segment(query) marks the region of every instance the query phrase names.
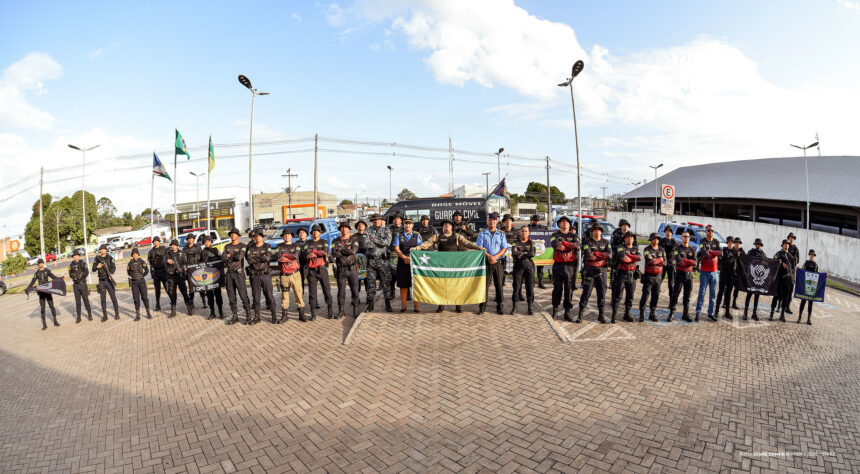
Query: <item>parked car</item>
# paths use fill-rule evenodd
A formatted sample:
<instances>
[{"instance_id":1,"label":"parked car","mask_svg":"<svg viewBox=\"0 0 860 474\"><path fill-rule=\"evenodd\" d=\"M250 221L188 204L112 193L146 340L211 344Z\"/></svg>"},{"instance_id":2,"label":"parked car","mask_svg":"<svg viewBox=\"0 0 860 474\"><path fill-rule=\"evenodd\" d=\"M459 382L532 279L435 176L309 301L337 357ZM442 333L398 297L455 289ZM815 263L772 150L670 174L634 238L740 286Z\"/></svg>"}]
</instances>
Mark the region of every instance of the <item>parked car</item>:
<instances>
[{"instance_id":1,"label":"parked car","mask_svg":"<svg viewBox=\"0 0 860 474\"><path fill-rule=\"evenodd\" d=\"M145 238L140 240L135 243L135 246L148 246L152 244L152 240L149 236Z\"/></svg>"},{"instance_id":2,"label":"parked car","mask_svg":"<svg viewBox=\"0 0 860 474\"><path fill-rule=\"evenodd\" d=\"M46 263L49 262L56 261L58 257L56 253L55 252L51 252L45 255L45 261Z\"/></svg>"},{"instance_id":3,"label":"parked car","mask_svg":"<svg viewBox=\"0 0 860 474\"><path fill-rule=\"evenodd\" d=\"M298 240L297 233L299 229L304 229L308 231L308 239L310 239L310 230L313 225L318 225L322 228L323 232L320 238L327 241L331 245L334 240L340 237L337 221L333 218L328 218L314 219L309 218L305 219L297 219L287 220L287 223L279 227L271 234L267 237L266 242L273 249L282 242L281 233L285 228L289 228L293 233L293 242Z\"/></svg>"},{"instance_id":4,"label":"parked car","mask_svg":"<svg viewBox=\"0 0 860 474\"><path fill-rule=\"evenodd\" d=\"M689 231L690 235L690 245L698 252L699 242L706 237L705 225L700 223L688 222L681 223L673 222L661 223L658 227L657 233L663 237L664 230L667 226L671 227L673 231L673 237L676 241L681 242L681 234L685 231ZM721 246L724 246L726 242L725 238L715 230L714 233L714 238L720 242Z\"/></svg>"},{"instance_id":5,"label":"parked car","mask_svg":"<svg viewBox=\"0 0 860 474\"><path fill-rule=\"evenodd\" d=\"M39 256L35 256L33 257L28 257L27 262L28 266L34 266L38 264L38 260L41 258Z\"/></svg>"},{"instance_id":6,"label":"parked car","mask_svg":"<svg viewBox=\"0 0 860 474\"><path fill-rule=\"evenodd\" d=\"M0 282L0 296L4 295L7 291L7 287L5 283L1 281Z\"/></svg>"}]
</instances>

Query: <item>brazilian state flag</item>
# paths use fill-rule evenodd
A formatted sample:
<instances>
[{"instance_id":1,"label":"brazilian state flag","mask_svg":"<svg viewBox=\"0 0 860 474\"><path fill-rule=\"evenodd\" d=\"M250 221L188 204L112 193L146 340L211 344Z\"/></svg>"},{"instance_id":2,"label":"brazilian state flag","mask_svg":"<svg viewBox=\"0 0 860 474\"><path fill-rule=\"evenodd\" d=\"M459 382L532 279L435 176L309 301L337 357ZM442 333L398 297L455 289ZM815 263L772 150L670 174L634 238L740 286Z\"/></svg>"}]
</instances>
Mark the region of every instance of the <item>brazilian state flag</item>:
<instances>
[{"instance_id":1,"label":"brazilian state flag","mask_svg":"<svg viewBox=\"0 0 860 474\"><path fill-rule=\"evenodd\" d=\"M413 290L413 296L416 301L437 305L457 305L481 303L485 302L486 292L486 276L485 255L484 251L471 251L449 252L412 250L410 254Z\"/></svg>"}]
</instances>

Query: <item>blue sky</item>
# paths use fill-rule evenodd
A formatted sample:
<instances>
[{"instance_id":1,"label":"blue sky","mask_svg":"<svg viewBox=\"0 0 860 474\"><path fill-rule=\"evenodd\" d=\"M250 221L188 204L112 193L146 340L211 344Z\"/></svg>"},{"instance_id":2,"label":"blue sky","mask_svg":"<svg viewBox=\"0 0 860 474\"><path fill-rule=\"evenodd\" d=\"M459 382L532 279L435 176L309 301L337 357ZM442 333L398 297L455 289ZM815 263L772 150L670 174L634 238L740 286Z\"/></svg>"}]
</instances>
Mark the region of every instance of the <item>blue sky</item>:
<instances>
[{"instance_id":1,"label":"blue sky","mask_svg":"<svg viewBox=\"0 0 860 474\"><path fill-rule=\"evenodd\" d=\"M174 127L179 127L191 147L205 145L211 132L217 144L247 142L250 95L235 79L240 72L271 94L256 101L255 139L321 136L377 140L446 148L449 133L456 149L490 153L502 145L510 154L552 158L558 164L551 180L570 196L576 192L575 175L559 171L575 161L569 96L554 84L564 79L575 59L584 59L587 68L575 82L586 195L630 190L630 182L654 178L648 164L665 163L665 170L696 163L792 155L788 143L810 142L820 132L824 154L860 154L855 114L859 105L860 1L717 2L421 1L367 1L351 2L258 2L239 5L234 2L40 3L0 2L0 70L0 159L6 172L0 179L3 221L11 233L22 229L28 214L22 210L39 196L32 176L40 165L52 170L73 165L81 158L64 144L102 144L88 159L101 161L102 173L86 177L98 195L110 196L121 210L139 211L149 205L149 171L126 168L149 165L149 157L119 160L112 157L170 149ZM320 153L320 190L342 196L388 197L386 164L395 166L396 190L406 186L424 196L448 191L447 162L349 153L356 151L386 152L386 148L326 143L320 147L344 151ZM274 191L287 185L280 176L288 167L297 172L300 190L312 189L312 153L261 154L308 148L306 143L256 147L254 189ZM247 184L247 161L237 158L220 161L212 177L215 194L242 195ZM503 168L512 191L520 193L529 180L546 180L539 163L512 159ZM495 171L492 157L456 156L482 163L455 162L455 184L484 184L483 171ZM46 191L62 195L75 191L75 168L48 173ZM194 183L187 172L205 170L202 161L179 165L180 201L194 199ZM161 182L156 207L169 209L169 186ZM432 158L447 158L447 152L396 150ZM242 147L216 149L219 156L243 153Z\"/></svg>"}]
</instances>

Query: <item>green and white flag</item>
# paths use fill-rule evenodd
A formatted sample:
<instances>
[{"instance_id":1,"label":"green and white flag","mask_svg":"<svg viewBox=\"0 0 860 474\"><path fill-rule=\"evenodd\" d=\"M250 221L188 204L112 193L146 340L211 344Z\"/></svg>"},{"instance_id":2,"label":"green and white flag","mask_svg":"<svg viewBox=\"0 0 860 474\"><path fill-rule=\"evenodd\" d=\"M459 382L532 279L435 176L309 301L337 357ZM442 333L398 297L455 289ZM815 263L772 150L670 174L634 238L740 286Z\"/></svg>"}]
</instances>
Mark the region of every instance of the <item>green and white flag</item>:
<instances>
[{"instance_id":1,"label":"green and white flag","mask_svg":"<svg viewBox=\"0 0 860 474\"><path fill-rule=\"evenodd\" d=\"M485 255L484 251L471 251L449 252L412 250L410 255L413 286L413 296L416 301L438 305L457 305L481 303L485 302L486 294L486 276Z\"/></svg>"}]
</instances>

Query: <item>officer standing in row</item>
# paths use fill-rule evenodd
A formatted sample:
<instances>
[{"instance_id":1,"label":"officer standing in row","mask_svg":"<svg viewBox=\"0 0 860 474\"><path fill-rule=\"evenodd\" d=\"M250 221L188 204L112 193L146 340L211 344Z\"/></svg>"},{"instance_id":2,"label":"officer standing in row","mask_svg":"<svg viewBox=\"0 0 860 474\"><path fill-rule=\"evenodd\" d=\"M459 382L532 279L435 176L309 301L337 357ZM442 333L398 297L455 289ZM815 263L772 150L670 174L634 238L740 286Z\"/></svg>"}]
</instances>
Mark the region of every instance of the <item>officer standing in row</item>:
<instances>
[{"instance_id":1,"label":"officer standing in row","mask_svg":"<svg viewBox=\"0 0 860 474\"><path fill-rule=\"evenodd\" d=\"M132 249L132 260L128 262L127 267L128 281L132 291L133 298L135 309L135 316L134 321L140 321L140 304L142 300L146 313L148 319L152 319L149 306L148 294L145 277L149 274L149 269L145 261L140 258L139 248Z\"/></svg>"},{"instance_id":2,"label":"officer standing in row","mask_svg":"<svg viewBox=\"0 0 860 474\"><path fill-rule=\"evenodd\" d=\"M719 290L717 296L715 314L716 317L719 313L721 303L724 303L725 308L724 315L725 319L732 320L732 316L730 312L730 302L732 290L735 286L735 281L736 269L738 257L738 253L735 240L732 236L728 236L726 240L726 246L722 251L722 257L720 263L720 269L718 286ZM740 238L736 239L739 243Z\"/></svg>"},{"instance_id":3,"label":"officer standing in row","mask_svg":"<svg viewBox=\"0 0 860 474\"><path fill-rule=\"evenodd\" d=\"M531 216L530 224L528 226L530 232L537 230L545 230L548 228L540 223L540 216L536 214ZM536 267L537 282L538 288L544 289L545 287L543 280L543 265Z\"/></svg>"},{"instance_id":4,"label":"officer standing in row","mask_svg":"<svg viewBox=\"0 0 860 474\"><path fill-rule=\"evenodd\" d=\"M367 223L363 220L358 220L354 225L356 232L352 234L359 245L359 253L365 256L365 280L358 279L358 288L360 293L363 280L364 282L365 292L367 296L366 264L367 250L366 235Z\"/></svg>"},{"instance_id":5,"label":"officer standing in row","mask_svg":"<svg viewBox=\"0 0 860 474\"><path fill-rule=\"evenodd\" d=\"M428 240L438 233L437 229L430 224L430 219L428 215L421 215L419 223L414 229L416 233L417 232L421 238L422 242L424 242Z\"/></svg>"},{"instance_id":6,"label":"officer standing in row","mask_svg":"<svg viewBox=\"0 0 860 474\"><path fill-rule=\"evenodd\" d=\"M800 255L798 247L795 244L796 237L791 231L786 238L789 243L788 253L791 255L796 266L799 265ZM793 290L789 293L791 293L787 299L787 306L785 312L788 314L793 314L791 307L791 302L793 298ZM792 281L793 282L796 275L794 268L790 270ZM776 308L779 309L779 306Z\"/></svg>"},{"instance_id":7,"label":"officer standing in row","mask_svg":"<svg viewBox=\"0 0 860 474\"><path fill-rule=\"evenodd\" d=\"M534 243L529 237L529 227L524 225L519 229L519 237L512 245L510 253L513 260L512 309L510 315L516 314L517 305L518 301L522 301L522 285L525 284L526 290L527 314L532 315L533 313L535 266L532 259L536 253L536 248ZM565 305L569 302L565 300Z\"/></svg>"},{"instance_id":8,"label":"officer standing in row","mask_svg":"<svg viewBox=\"0 0 860 474\"><path fill-rule=\"evenodd\" d=\"M497 212L491 212L487 218L487 228L482 231L478 236L476 244L485 249L486 263L486 293L487 297L484 303L480 303L478 309L477 314L483 314L488 299L489 289L492 280L495 290L495 294L496 310L499 315L503 314L502 304L503 300L503 291L502 282L504 278L504 268L499 260L507 251L507 241L504 233L496 227L500 217Z\"/></svg>"},{"instance_id":9,"label":"officer standing in row","mask_svg":"<svg viewBox=\"0 0 860 474\"><path fill-rule=\"evenodd\" d=\"M87 311L88 319L92 322L92 312L90 302L88 297L89 291L87 284L87 278L89 271L85 262L80 260L80 251L77 250L73 252L73 260L69 266L68 273L73 282L73 286L76 308L76 323L79 323L81 319L81 305L82 299Z\"/></svg>"},{"instance_id":10,"label":"officer standing in row","mask_svg":"<svg viewBox=\"0 0 860 474\"><path fill-rule=\"evenodd\" d=\"M170 248L165 255L165 265L168 277L168 287L167 287L171 308L168 318L176 317L177 293L177 288L182 296L186 306L187 314L191 315L193 307L187 291L185 268L186 265L184 252L179 249L179 240L173 239L170 244Z\"/></svg>"},{"instance_id":11,"label":"officer standing in row","mask_svg":"<svg viewBox=\"0 0 860 474\"><path fill-rule=\"evenodd\" d=\"M616 249L623 244L624 237L629 230L630 226L629 222L625 219L620 219L618 227L614 229L610 237L609 243L612 250L613 261L609 270L610 274L609 281L609 286L614 289L613 280L616 273L615 254ZM596 218L593 222L597 222Z\"/></svg>"},{"instance_id":12,"label":"officer standing in row","mask_svg":"<svg viewBox=\"0 0 860 474\"><path fill-rule=\"evenodd\" d=\"M367 290L367 311L372 312L374 308L374 301L377 289L377 278L384 297L386 312L393 312L390 301L392 293L390 286L390 275L388 259L388 250L393 239L389 228L384 225L384 219L380 214L376 213L370 216L371 226L366 230L367 262L366 284Z\"/></svg>"},{"instance_id":13,"label":"officer standing in row","mask_svg":"<svg viewBox=\"0 0 860 474\"><path fill-rule=\"evenodd\" d=\"M667 264L667 255L663 246L661 246L661 237L656 233L651 233L649 237L650 246L645 247L642 253L645 265L645 272L642 281L642 292L639 303L639 321L644 322L645 306L650 295L649 317L649 321L657 322L656 311L661 287L662 277L665 273L664 268Z\"/></svg>"},{"instance_id":14,"label":"officer standing in row","mask_svg":"<svg viewBox=\"0 0 860 474\"><path fill-rule=\"evenodd\" d=\"M333 318L333 311L329 277L327 264L327 260L329 253L329 245L327 241L320 239L322 233L322 229L318 224L314 224L311 229L312 240L307 242L305 246L305 251L308 261L308 278L309 304L311 308L311 320L315 319L315 310L318 305L317 301L317 285L318 283L321 287L327 307L327 313L329 318Z\"/></svg>"},{"instance_id":15,"label":"officer standing in row","mask_svg":"<svg viewBox=\"0 0 860 474\"><path fill-rule=\"evenodd\" d=\"M453 214L452 218L454 233L462 235L467 239L474 242L476 238L476 234L463 220L463 215L460 210L456 210Z\"/></svg>"},{"instance_id":16,"label":"officer standing in row","mask_svg":"<svg viewBox=\"0 0 860 474\"><path fill-rule=\"evenodd\" d=\"M397 269L399 260L396 254L394 242L396 237L403 229L403 219L399 214L395 214L392 218L392 223L388 226L392 236L392 241L389 250L389 263L390 279L389 283L391 291L391 295L395 295L395 284L397 281Z\"/></svg>"},{"instance_id":17,"label":"officer standing in row","mask_svg":"<svg viewBox=\"0 0 860 474\"><path fill-rule=\"evenodd\" d=\"M202 248L198 245L195 244L195 238L194 234L189 234L186 238L186 245L183 249L183 253L185 257L185 262L186 268L184 269L187 277L190 278L190 273L187 268L188 265L194 265L202 262L203 260ZM189 299L191 302L191 308L195 307L193 303L195 294L194 287L189 281L188 285L189 295ZM205 301L201 294L201 299L204 300L203 306L205 309Z\"/></svg>"},{"instance_id":18,"label":"officer standing in row","mask_svg":"<svg viewBox=\"0 0 860 474\"><path fill-rule=\"evenodd\" d=\"M433 236L428 240L417 247L418 250L426 250L435 248L435 250L443 252L463 250L485 250L467 239L464 235L455 233L452 220L444 219L442 222L442 232ZM444 305L438 305L436 312L439 313L444 310ZM455 312L461 313L462 309L460 305L455 305Z\"/></svg>"},{"instance_id":19,"label":"officer standing in row","mask_svg":"<svg viewBox=\"0 0 860 474\"><path fill-rule=\"evenodd\" d=\"M664 261L663 270L661 277L661 282L668 278L667 287L670 295L674 286L674 282L675 268L673 262L667 260L673 257L675 249L679 242L673 238L673 230L670 225L666 225L664 229L664 237L660 239L660 247L663 248L666 258Z\"/></svg>"},{"instance_id":20,"label":"officer standing in row","mask_svg":"<svg viewBox=\"0 0 860 474\"><path fill-rule=\"evenodd\" d=\"M246 316L246 323L250 321L251 317L250 305L247 293L243 260L245 259L245 255L246 249L245 244L239 242L240 231L236 228L232 228L228 234L232 242L225 246L222 255L223 269L223 273L227 295L231 310L231 319L225 323L229 325L238 323L238 311L236 297L237 292L241 300Z\"/></svg>"},{"instance_id":21,"label":"officer standing in row","mask_svg":"<svg viewBox=\"0 0 860 474\"><path fill-rule=\"evenodd\" d=\"M556 223L560 229L552 234L550 243L553 249L553 261L552 270L553 280L552 303L552 319L558 319L558 306L563 303L563 320L573 322L570 312L573 307L572 299L576 286L577 252L580 247L580 241L577 235L571 229L572 222L568 216L561 216Z\"/></svg>"},{"instance_id":22,"label":"officer standing in row","mask_svg":"<svg viewBox=\"0 0 860 474\"><path fill-rule=\"evenodd\" d=\"M814 250L810 249L808 253L808 260L803 265L802 269L811 272L818 272L818 264L814 261L816 254ZM811 316L813 301L801 299L797 323L801 323L804 306L808 303L807 325L811 325Z\"/></svg>"},{"instance_id":23,"label":"officer standing in row","mask_svg":"<svg viewBox=\"0 0 860 474\"><path fill-rule=\"evenodd\" d=\"M501 223L501 229L505 234L505 235L509 250L515 244L519 237L519 233L513 226L513 216L508 213L503 215ZM507 270L509 261L506 255L501 260L502 266L507 274L508 270ZM505 277L503 280L503 286L506 279ZM510 264L513 263L511 258Z\"/></svg>"},{"instance_id":24,"label":"officer standing in row","mask_svg":"<svg viewBox=\"0 0 860 474\"><path fill-rule=\"evenodd\" d=\"M252 241L246 248L245 257L248 263L250 278L254 316L245 324L252 325L260 322L261 296L261 292L267 302L267 306L271 309L271 321L273 325L278 323L274 302L272 282L270 271L269 263L272 259L269 246L264 241L264 234L260 231L252 230L250 234Z\"/></svg>"},{"instance_id":25,"label":"officer standing in row","mask_svg":"<svg viewBox=\"0 0 860 474\"><path fill-rule=\"evenodd\" d=\"M333 242L332 252L336 266L336 278L338 289L338 311L337 318L345 317L346 294L348 288L351 293L352 317L358 317L359 295L358 268L357 255L360 249L360 245L357 239L351 235L349 222L341 221L339 225L340 237Z\"/></svg>"},{"instance_id":26,"label":"officer standing in row","mask_svg":"<svg viewBox=\"0 0 860 474\"><path fill-rule=\"evenodd\" d=\"M717 286L719 261L722 254L719 241L713 236L714 230L710 224L706 226L706 237L699 242L698 257L700 262L699 287L695 320L698 321L701 310L703 308L705 295L707 289L708 295L707 317L712 321L716 323L717 319L714 315L714 306L717 290Z\"/></svg>"},{"instance_id":27,"label":"officer standing in row","mask_svg":"<svg viewBox=\"0 0 860 474\"><path fill-rule=\"evenodd\" d=\"M39 299L41 319L42 323L42 331L47 329L45 313L46 302L50 308L52 315L54 326L60 326L57 320L55 307L53 301L53 295L49 293L37 291ZM43 259L39 258L37 262L38 268L35 272L30 284L31 285L37 284L42 285L47 284L58 277L52 273L50 269L45 268L45 263Z\"/></svg>"},{"instance_id":28,"label":"officer standing in row","mask_svg":"<svg viewBox=\"0 0 860 474\"><path fill-rule=\"evenodd\" d=\"M739 295L740 288L737 283L739 280L739 272L741 271L740 260L741 255L746 254L742 247L742 242L740 237L735 237L735 251L736 257L735 272L734 279L735 277L735 282L732 295L733 293L731 308L734 309L739 310L737 303L737 299Z\"/></svg>"},{"instance_id":29,"label":"officer standing in row","mask_svg":"<svg viewBox=\"0 0 860 474\"><path fill-rule=\"evenodd\" d=\"M689 305L693 282L693 271L696 266L696 252L689 243L690 239L690 232L685 230L682 234L682 239L681 244L677 246L672 257L675 267L674 286L670 292L669 315L666 322L671 322L674 318L674 310L680 294L683 290L683 320L689 322L693 321L689 316ZM698 321L698 315L695 320Z\"/></svg>"},{"instance_id":30,"label":"officer standing in row","mask_svg":"<svg viewBox=\"0 0 860 474\"><path fill-rule=\"evenodd\" d=\"M795 263L794 258L789 252L790 242L787 240L783 240L780 250L774 255L773 259L779 260L779 265L777 277L777 291L772 301L771 305L770 320L774 320L773 319L777 301L781 303L780 321L785 322L785 314L792 296L793 286L792 274L795 268Z\"/></svg>"},{"instance_id":31,"label":"officer standing in row","mask_svg":"<svg viewBox=\"0 0 860 474\"><path fill-rule=\"evenodd\" d=\"M147 258L151 272L155 295L155 310L160 312L161 308L160 303L161 288L163 287L166 293L168 293L168 278L165 263L165 255L168 249L167 246L161 245L161 238L157 236L153 240L153 246L149 253Z\"/></svg>"},{"instance_id":32,"label":"officer standing in row","mask_svg":"<svg viewBox=\"0 0 860 474\"><path fill-rule=\"evenodd\" d=\"M422 242L419 234L413 230L413 222L411 218L407 217L403 222L401 231L396 234L392 246L397 256L396 270L397 284L400 290L401 302L401 312L405 312L407 303L408 295L412 287L411 262L411 249L419 246ZM413 301L414 312L418 312L418 301Z\"/></svg>"},{"instance_id":33,"label":"officer standing in row","mask_svg":"<svg viewBox=\"0 0 860 474\"><path fill-rule=\"evenodd\" d=\"M583 275L582 292L579 303L579 312L574 322L579 324L593 288L596 289L598 313L598 320L602 325L607 322L604 315L605 294L607 286L606 273L607 263L611 257L611 248L608 241L602 238L603 229L597 220L593 220L590 232L590 236L583 241L582 248L584 266L582 270Z\"/></svg>"},{"instance_id":34,"label":"officer standing in row","mask_svg":"<svg viewBox=\"0 0 860 474\"><path fill-rule=\"evenodd\" d=\"M641 258L636 240L636 236L632 232L628 231L624 234L622 244L615 247L614 256L614 277L612 281L611 314L611 323L616 323L617 306L621 299L622 290L625 294L623 321L633 322L631 314L635 285L636 273L638 273L638 262Z\"/></svg>"},{"instance_id":35,"label":"officer standing in row","mask_svg":"<svg viewBox=\"0 0 860 474\"><path fill-rule=\"evenodd\" d=\"M296 305L300 321L305 322L306 320L304 311L303 290L301 283L300 255L302 247L300 243L293 243L293 238L292 231L288 228L284 228L281 235L283 240L276 248L274 258L276 258L279 265L280 272L279 283L282 297L281 301L282 315L279 324L286 321L288 312L290 291L292 291L294 300Z\"/></svg>"},{"instance_id":36,"label":"officer standing in row","mask_svg":"<svg viewBox=\"0 0 860 474\"><path fill-rule=\"evenodd\" d=\"M221 278L217 287L206 291L200 296L206 306L207 299L210 310L209 320L216 318L215 305L217 304L218 313L221 319L224 319L223 308L223 302L221 290L221 286L223 286L224 274L223 269L221 273ZM204 244L202 261L208 264L214 264L221 261L221 255L217 248L212 246L212 238L211 234L206 234L204 238Z\"/></svg>"},{"instance_id":37,"label":"officer standing in row","mask_svg":"<svg viewBox=\"0 0 860 474\"><path fill-rule=\"evenodd\" d=\"M116 270L116 266L114 260L107 252L107 245L103 244L99 250L99 254L95 258L91 270L97 274L99 282L97 287L99 292L103 314L102 322L107 321L106 300L107 296L110 296L115 312L115 319L119 320L119 312L118 303L115 292L116 284L112 275Z\"/></svg>"},{"instance_id":38,"label":"officer standing in row","mask_svg":"<svg viewBox=\"0 0 860 474\"><path fill-rule=\"evenodd\" d=\"M754 302L753 307L752 319L758 322L757 309L760 295L757 293L747 292L745 300L744 314L743 319L747 320L750 299L752 298ZM748 251L747 255L751 257L762 258L766 258L766 255L762 249L763 243L760 238L756 238L754 242L754 247Z\"/></svg>"},{"instance_id":39,"label":"officer standing in row","mask_svg":"<svg viewBox=\"0 0 860 474\"><path fill-rule=\"evenodd\" d=\"M307 242L309 234L308 230L304 227L300 227L297 231L297 247L300 252L299 256L300 268L300 274L302 287L306 286L308 271L308 261L306 253L307 249Z\"/></svg>"}]
</instances>

